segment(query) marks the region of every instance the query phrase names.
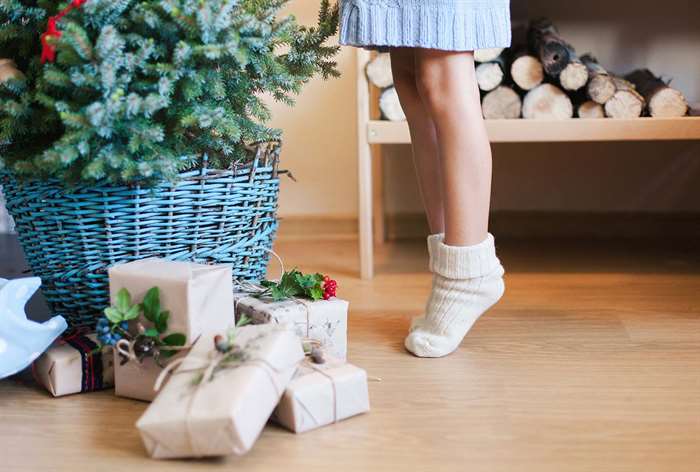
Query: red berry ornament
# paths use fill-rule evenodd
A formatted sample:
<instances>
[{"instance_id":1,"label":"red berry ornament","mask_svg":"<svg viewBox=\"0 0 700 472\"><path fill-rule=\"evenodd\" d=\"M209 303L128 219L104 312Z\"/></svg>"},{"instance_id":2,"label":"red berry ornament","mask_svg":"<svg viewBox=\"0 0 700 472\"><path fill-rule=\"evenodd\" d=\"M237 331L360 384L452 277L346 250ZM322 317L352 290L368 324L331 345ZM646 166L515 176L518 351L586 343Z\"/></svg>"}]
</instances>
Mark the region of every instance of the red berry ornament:
<instances>
[{"instance_id":1,"label":"red berry ornament","mask_svg":"<svg viewBox=\"0 0 700 472\"><path fill-rule=\"evenodd\" d=\"M336 296L337 288L337 281L330 279L328 275L324 276L323 289L324 291L323 295L323 299L326 300Z\"/></svg>"}]
</instances>

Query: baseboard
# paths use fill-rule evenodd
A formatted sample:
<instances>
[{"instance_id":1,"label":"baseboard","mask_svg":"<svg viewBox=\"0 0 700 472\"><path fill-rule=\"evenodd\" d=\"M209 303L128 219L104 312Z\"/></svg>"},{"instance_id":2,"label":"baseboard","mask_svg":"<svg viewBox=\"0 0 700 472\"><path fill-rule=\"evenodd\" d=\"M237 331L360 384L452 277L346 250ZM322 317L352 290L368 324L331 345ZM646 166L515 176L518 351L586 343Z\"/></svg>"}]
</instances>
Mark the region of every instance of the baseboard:
<instances>
[{"instance_id":1,"label":"baseboard","mask_svg":"<svg viewBox=\"0 0 700 472\"><path fill-rule=\"evenodd\" d=\"M491 231L500 238L645 238L700 239L700 214L696 213L605 213L496 211L491 214L490 225ZM339 217L316 217L297 216L281 218L280 223L279 240L351 240L357 238L357 219L351 216ZM385 216L386 240L421 239L428 234L427 222L422 214L400 214Z\"/></svg>"}]
</instances>

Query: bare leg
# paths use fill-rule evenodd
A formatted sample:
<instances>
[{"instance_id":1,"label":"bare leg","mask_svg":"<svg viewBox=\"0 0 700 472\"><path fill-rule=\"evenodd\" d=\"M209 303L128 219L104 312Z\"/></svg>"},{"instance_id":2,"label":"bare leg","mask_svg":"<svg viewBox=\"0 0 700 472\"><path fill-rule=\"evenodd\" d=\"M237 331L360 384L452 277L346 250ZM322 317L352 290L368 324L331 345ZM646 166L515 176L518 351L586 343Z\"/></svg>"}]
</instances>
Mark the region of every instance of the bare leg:
<instances>
[{"instance_id":1,"label":"bare leg","mask_svg":"<svg viewBox=\"0 0 700 472\"><path fill-rule=\"evenodd\" d=\"M421 49L415 49L417 87L420 96L435 126L440 159L445 211L445 235L434 234L428 238L433 276L433 287L426 308L425 316L414 319L411 330L405 341L406 348L415 355L422 357L442 357L456 350L477 319L499 300L504 292L503 269L496 255L493 237L487 233L490 201L491 169L491 150L482 116L472 54Z\"/></svg>"},{"instance_id":2,"label":"bare leg","mask_svg":"<svg viewBox=\"0 0 700 472\"><path fill-rule=\"evenodd\" d=\"M392 48L391 53L392 68L394 79L394 84L398 93L403 110L407 117L411 136L414 164L418 180L419 186L431 233L444 233L444 212L442 190L441 170L435 125L429 115L424 105L417 89L415 55L413 48Z\"/></svg>"},{"instance_id":3,"label":"bare leg","mask_svg":"<svg viewBox=\"0 0 700 472\"><path fill-rule=\"evenodd\" d=\"M418 91L435 125L439 149L443 183L445 214L445 245L468 246L477 244L485 240L487 234L492 172L491 150L482 115L478 88L476 83L473 54L469 52L454 52L423 49L415 49L415 61Z\"/></svg>"}]
</instances>

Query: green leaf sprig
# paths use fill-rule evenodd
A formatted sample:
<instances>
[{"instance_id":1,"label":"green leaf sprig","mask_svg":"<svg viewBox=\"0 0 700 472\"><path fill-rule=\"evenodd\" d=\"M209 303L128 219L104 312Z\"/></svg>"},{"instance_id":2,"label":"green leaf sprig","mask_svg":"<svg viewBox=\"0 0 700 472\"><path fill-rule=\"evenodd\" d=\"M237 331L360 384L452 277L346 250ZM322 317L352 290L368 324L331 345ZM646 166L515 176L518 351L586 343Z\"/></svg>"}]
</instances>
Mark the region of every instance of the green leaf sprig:
<instances>
[{"instance_id":1,"label":"green leaf sprig","mask_svg":"<svg viewBox=\"0 0 700 472\"><path fill-rule=\"evenodd\" d=\"M98 320L97 327L98 338L102 345L113 345L121 339L125 339L133 343L135 353L140 360L148 356L152 356L157 359L161 357L168 358L176 353L177 349L167 349L184 346L187 340L185 335L181 333L172 333L167 335L170 312L162 309L160 301L160 290L157 286L147 291L142 303L133 303L131 295L126 288L122 288L117 294L114 306L109 307L104 310L104 317ZM143 322L144 320L150 322L150 326L146 327Z\"/></svg>"},{"instance_id":2,"label":"green leaf sprig","mask_svg":"<svg viewBox=\"0 0 700 472\"><path fill-rule=\"evenodd\" d=\"M318 273L312 274L305 274L294 268L293 270L284 272L278 282L266 280L261 281L261 285L266 289L257 296L269 296L275 301L280 301L292 298L301 297L309 298L314 301L321 300L324 295L323 282L324 284L324 276Z\"/></svg>"}]
</instances>

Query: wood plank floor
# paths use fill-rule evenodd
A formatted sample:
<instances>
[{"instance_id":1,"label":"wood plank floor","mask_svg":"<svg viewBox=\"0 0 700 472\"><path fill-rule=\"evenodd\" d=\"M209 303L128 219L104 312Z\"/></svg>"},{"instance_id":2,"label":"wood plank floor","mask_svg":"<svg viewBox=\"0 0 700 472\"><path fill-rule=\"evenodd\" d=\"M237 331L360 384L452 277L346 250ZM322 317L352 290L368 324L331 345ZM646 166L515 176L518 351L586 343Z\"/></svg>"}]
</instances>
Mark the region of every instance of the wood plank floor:
<instances>
[{"instance_id":1,"label":"wood plank floor","mask_svg":"<svg viewBox=\"0 0 700 472\"><path fill-rule=\"evenodd\" d=\"M424 248L418 243L391 244L378 251L378 276L372 282L357 280L354 242L279 243L277 248L289 266L335 274L340 281L340 294L351 301L350 359L383 381L370 383L373 412L299 437L270 425L247 457L217 460L156 462L147 459L133 424L145 408L144 403L116 398L109 392L52 399L25 378L0 381L0 471L70 470L121 471L163 470L314 471L694 471L700 471L700 248L675 243L666 247L652 243L571 243L501 242L500 253L507 270L507 290L503 301L478 323L456 354L441 360L416 359L406 354L401 343L411 316L419 315L430 284Z\"/></svg>"}]
</instances>

